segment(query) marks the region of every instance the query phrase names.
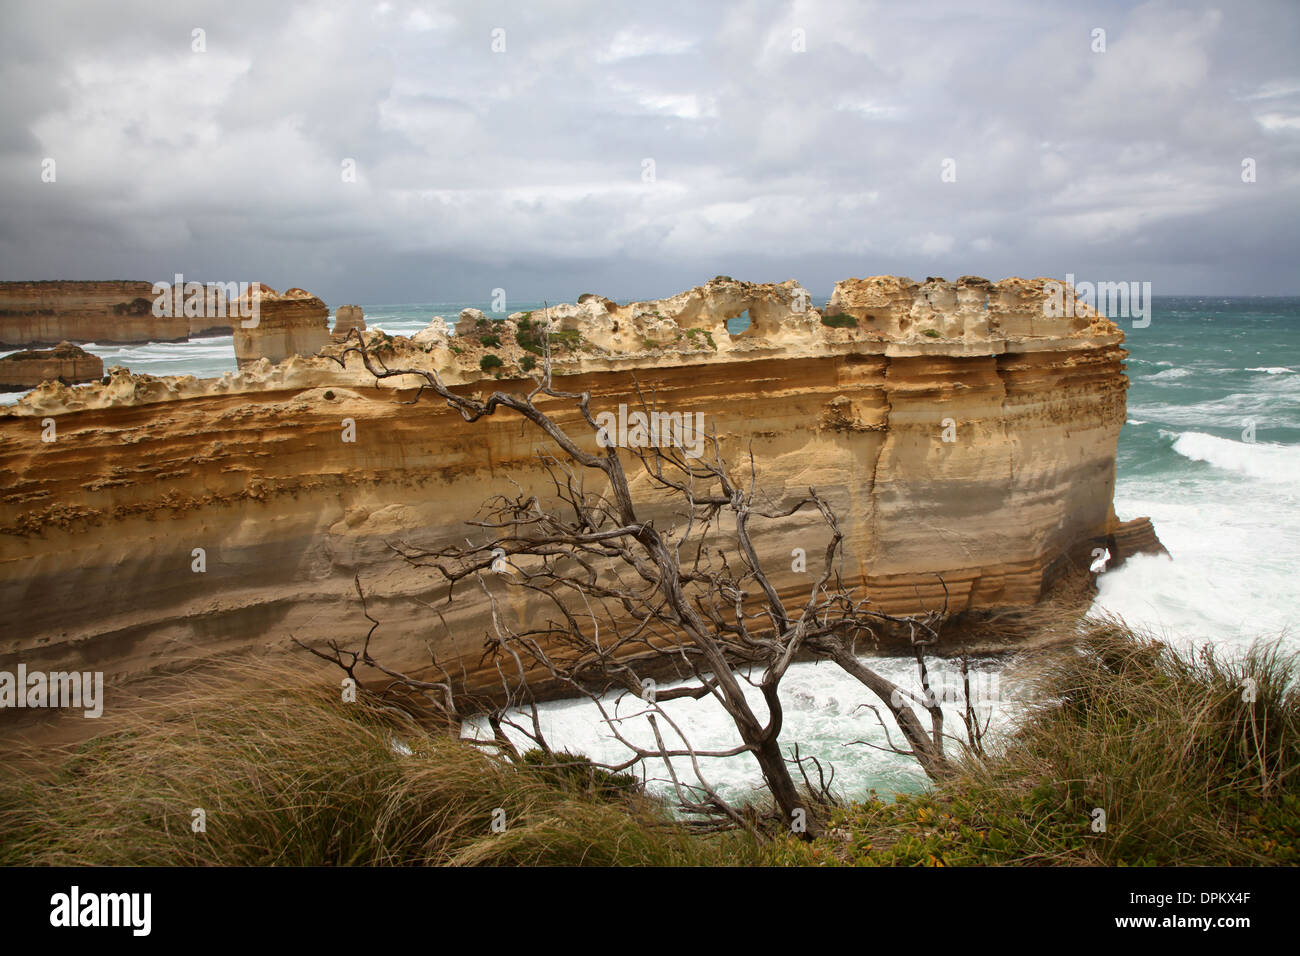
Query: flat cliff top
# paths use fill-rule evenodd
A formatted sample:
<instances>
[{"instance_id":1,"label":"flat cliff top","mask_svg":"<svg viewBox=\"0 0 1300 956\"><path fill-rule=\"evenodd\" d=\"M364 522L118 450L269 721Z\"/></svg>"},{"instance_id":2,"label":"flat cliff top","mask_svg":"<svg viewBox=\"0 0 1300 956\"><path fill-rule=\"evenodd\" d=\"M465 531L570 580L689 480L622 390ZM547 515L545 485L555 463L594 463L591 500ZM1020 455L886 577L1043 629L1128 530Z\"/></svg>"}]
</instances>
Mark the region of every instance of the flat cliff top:
<instances>
[{"instance_id":1,"label":"flat cliff top","mask_svg":"<svg viewBox=\"0 0 1300 956\"><path fill-rule=\"evenodd\" d=\"M1121 344L1124 335L1114 323L1082 304L1062 309L1064 283L1047 278L990 280L966 275L954 281L884 276L841 280L823 310L811 306L811 295L795 279L775 284L748 283L723 276L669 298L621 304L590 293L575 302L494 320L475 310L464 310L449 335L441 317L413 336L391 336L376 330L360 333L379 360L389 367L434 371L448 385L524 380L538 371L548 345L556 375L727 363L757 359L814 357L851 354L955 357L1094 348ZM264 359L218 377L152 376L110 367L107 382L73 387L48 381L0 413L0 418L42 415L224 395L334 386L371 386L375 382L356 354L346 356L346 367L338 363L349 343L336 341L314 356L292 356L277 365ZM731 335L727 321L747 313L749 326ZM392 379L394 387L417 387L420 379ZM314 298L295 288L282 294L285 299Z\"/></svg>"},{"instance_id":2,"label":"flat cliff top","mask_svg":"<svg viewBox=\"0 0 1300 956\"><path fill-rule=\"evenodd\" d=\"M45 361L51 359L92 359L96 357L72 342L63 341L54 346L46 348L21 350L4 356L3 361Z\"/></svg>"},{"instance_id":3,"label":"flat cliff top","mask_svg":"<svg viewBox=\"0 0 1300 956\"><path fill-rule=\"evenodd\" d=\"M27 289L52 290L65 290L73 292L108 290L115 291L125 288L151 287L152 283L142 280L114 279L112 280L8 280L0 281L0 296L5 294Z\"/></svg>"}]
</instances>

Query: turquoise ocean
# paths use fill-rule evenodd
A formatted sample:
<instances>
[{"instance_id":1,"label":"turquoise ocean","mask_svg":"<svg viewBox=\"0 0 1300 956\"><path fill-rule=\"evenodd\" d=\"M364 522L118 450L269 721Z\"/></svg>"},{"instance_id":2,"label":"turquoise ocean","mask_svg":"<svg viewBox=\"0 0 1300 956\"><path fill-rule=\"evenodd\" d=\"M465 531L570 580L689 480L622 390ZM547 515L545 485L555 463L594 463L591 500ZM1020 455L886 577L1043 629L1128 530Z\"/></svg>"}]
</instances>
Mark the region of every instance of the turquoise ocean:
<instances>
[{"instance_id":1,"label":"turquoise ocean","mask_svg":"<svg viewBox=\"0 0 1300 956\"><path fill-rule=\"evenodd\" d=\"M1115 614L1180 644L1211 642L1231 654L1260 637L1300 644L1300 298L1155 297L1149 327L1138 329L1124 319L1130 380L1127 421L1119 439L1115 509L1121 518L1149 515L1172 557L1140 556L1101 576L1095 611ZM787 742L836 765L836 788L851 795L872 787L884 792L922 788L924 780L909 761L850 741L885 742L862 688L826 664L797 664L783 683ZM109 365L120 364L140 373L214 376L235 369L232 340L227 336L174 344L88 347ZM625 754L588 701L558 701L543 706L543 719L553 742L601 759L620 760ZM368 327L403 335L420 330L436 315L452 321L467 306L492 314L489 302L364 305ZM728 721L710 701L675 701L667 707L698 749L731 746ZM1015 714L1019 703L1004 659L979 661L981 687L995 726ZM745 757L704 762L707 779L725 794L740 796L759 781L756 765ZM634 701L624 701L617 712L628 715L621 732L648 744L647 729ZM892 679L911 683L911 662L889 659L879 665ZM510 312L542 308L542 302L511 302ZM940 683L957 677L941 670Z\"/></svg>"}]
</instances>

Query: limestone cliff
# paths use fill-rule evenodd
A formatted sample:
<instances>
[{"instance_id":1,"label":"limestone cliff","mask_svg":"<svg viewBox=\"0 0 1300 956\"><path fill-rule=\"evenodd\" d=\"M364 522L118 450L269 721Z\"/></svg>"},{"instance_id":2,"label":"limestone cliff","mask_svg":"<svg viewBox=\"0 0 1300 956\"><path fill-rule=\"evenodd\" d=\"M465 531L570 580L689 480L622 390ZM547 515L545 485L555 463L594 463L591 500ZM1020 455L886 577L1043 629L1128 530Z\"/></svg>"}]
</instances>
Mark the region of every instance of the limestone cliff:
<instances>
[{"instance_id":1,"label":"limestone cliff","mask_svg":"<svg viewBox=\"0 0 1300 956\"><path fill-rule=\"evenodd\" d=\"M98 281L82 282L43 281L39 282L0 282L0 347L51 346L61 342L134 343L150 341L185 341L190 334L190 320L183 316L159 317L153 314L154 296L151 283L130 281Z\"/></svg>"},{"instance_id":2,"label":"limestone cliff","mask_svg":"<svg viewBox=\"0 0 1300 956\"><path fill-rule=\"evenodd\" d=\"M81 384L101 379L103 372L103 363L100 358L69 342L63 342L54 348L20 351L0 358L0 391L26 391L46 381L60 381L67 384Z\"/></svg>"},{"instance_id":3,"label":"limestone cliff","mask_svg":"<svg viewBox=\"0 0 1300 956\"><path fill-rule=\"evenodd\" d=\"M563 389L591 392L593 412L635 403L638 384L668 410L703 413L734 463L753 450L760 484L778 499L816 486L835 508L846 536L846 573L864 584L882 609L909 613L938 606L946 582L952 611L1032 604L1064 569L1088 566L1091 551L1117 529L1112 512L1116 441L1126 414L1123 333L1103 316L1046 319L1044 279L913 281L888 276L840 282L823 312L796 282L755 285L721 277L672 298L621 305L598 296L497 322L468 313L450 335L440 318L411 339L361 332L387 362L435 369L449 385L470 392L532 388L525 374L549 347ZM354 355L344 368L328 360L345 347L333 342L322 356L253 361L218 379L152 378L111 368L109 384L75 387L49 382L0 415L0 598L13 612L0 621L0 668L20 659L32 667L80 662L123 678L237 650L288 648L287 638L352 640L366 631L351 581L359 574L381 622L374 649L391 665L419 670L431 648L475 690L495 685L494 674L479 662L487 609L468 590L450 607L431 574L395 561L388 544L464 542L466 521L489 495L521 485L544 493L536 433L503 414L471 425L435 400L411 404L415 382L388 381L378 389ZM789 519L766 528L757 545L769 568L791 568L792 549L820 547L805 522ZM797 595L810 579L790 569L775 576L782 593ZM324 315L307 303L305 327L324 333ZM733 336L725 322L744 313L750 325ZM56 422L57 440L42 441L42 418ZM574 412L551 403L562 422L576 423ZM510 613L528 615L529 604L510 598ZM1127 544L1141 545L1141 533L1121 532Z\"/></svg>"},{"instance_id":4,"label":"limestone cliff","mask_svg":"<svg viewBox=\"0 0 1300 956\"><path fill-rule=\"evenodd\" d=\"M0 282L0 348L51 345L61 342L117 344L182 341L194 337L229 334L244 323L235 313L239 301L228 301L222 285L204 286L201 293L185 293L186 285L172 288L170 315L155 315L155 296L153 283L132 281L49 281L45 282ZM326 340L302 331L325 305L302 290L290 290L281 296L263 285L270 333L245 338L247 354L256 358L297 353L310 354ZM285 343L295 346L285 351Z\"/></svg>"}]
</instances>

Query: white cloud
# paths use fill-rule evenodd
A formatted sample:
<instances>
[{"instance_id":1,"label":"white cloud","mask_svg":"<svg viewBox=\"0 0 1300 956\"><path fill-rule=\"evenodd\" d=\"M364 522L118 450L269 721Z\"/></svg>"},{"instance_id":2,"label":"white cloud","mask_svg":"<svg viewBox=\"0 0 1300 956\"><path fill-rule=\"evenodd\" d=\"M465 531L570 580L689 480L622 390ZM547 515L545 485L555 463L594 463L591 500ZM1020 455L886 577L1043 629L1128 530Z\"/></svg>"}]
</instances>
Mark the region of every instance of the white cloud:
<instances>
[{"instance_id":1,"label":"white cloud","mask_svg":"<svg viewBox=\"0 0 1300 956\"><path fill-rule=\"evenodd\" d=\"M438 15L426 9L417 8L410 11L405 22L406 28L417 32L426 32L449 26L453 21L448 17Z\"/></svg>"},{"instance_id":2,"label":"white cloud","mask_svg":"<svg viewBox=\"0 0 1300 956\"><path fill-rule=\"evenodd\" d=\"M1266 113L1255 116L1257 121L1264 129L1271 131L1300 129L1300 115L1294 114L1272 113Z\"/></svg>"},{"instance_id":3,"label":"white cloud","mask_svg":"<svg viewBox=\"0 0 1300 956\"><path fill-rule=\"evenodd\" d=\"M718 113L716 102L712 97L702 97L695 94L644 94L637 97L637 104L652 112L673 116L679 118L695 120L705 118L716 117Z\"/></svg>"},{"instance_id":4,"label":"white cloud","mask_svg":"<svg viewBox=\"0 0 1300 956\"><path fill-rule=\"evenodd\" d=\"M1291 288L1300 202L1295 131L1300 128L1300 87L1291 39L1300 31L1300 9L1279 0L1225 17L1193 0L1114 5L1107 14L1108 52L1088 49L1094 14L1015 0L989 0L977 15L949 2L924 15L903 4L865 8L854 0L769 0L629 9L592 0L491 9L398 1L369 6L309 2L268 10L257 0L222 0L171 16L136 0L75 8L82 30L61 30L65 0L48 0L9 11L0 43L0 270L3 278L167 275L178 260L186 272L272 262L296 285L341 288L389 268L411 297L503 264L618 294L600 278L636 272L641 294L752 266L754 279L798 261L808 284L869 272L1027 274L1103 272L1109 263L1149 255L1134 271L1177 269L1247 292L1241 277L1276 272L1277 292ZM1259 162L1259 182L1243 186L1238 163L1247 155ZM41 157L59 160L59 184L39 183ZM207 54L189 52L193 22L207 28ZM939 158L958 158L958 182L940 182ZM491 53L490 30L508 29L508 53ZM340 182L342 158L357 159L359 182ZM806 29L808 52L790 51L791 29ZM656 159L657 183L641 182L642 158ZM392 264L407 254L422 262L418 276Z\"/></svg>"},{"instance_id":5,"label":"white cloud","mask_svg":"<svg viewBox=\"0 0 1300 956\"><path fill-rule=\"evenodd\" d=\"M663 56L676 56L690 52L696 45L695 39L683 36L675 36L638 29L620 30L596 55L597 61L602 64L617 63L625 60L654 55Z\"/></svg>"},{"instance_id":6,"label":"white cloud","mask_svg":"<svg viewBox=\"0 0 1300 956\"><path fill-rule=\"evenodd\" d=\"M872 119L887 119L894 118L902 114L902 109L898 106L883 104L869 100L853 98L843 98L833 107L838 111L855 112Z\"/></svg>"},{"instance_id":7,"label":"white cloud","mask_svg":"<svg viewBox=\"0 0 1300 956\"><path fill-rule=\"evenodd\" d=\"M939 255L948 253L954 246L954 237L950 235L944 235L933 233L928 233L914 240L910 244L919 252L924 255Z\"/></svg>"}]
</instances>

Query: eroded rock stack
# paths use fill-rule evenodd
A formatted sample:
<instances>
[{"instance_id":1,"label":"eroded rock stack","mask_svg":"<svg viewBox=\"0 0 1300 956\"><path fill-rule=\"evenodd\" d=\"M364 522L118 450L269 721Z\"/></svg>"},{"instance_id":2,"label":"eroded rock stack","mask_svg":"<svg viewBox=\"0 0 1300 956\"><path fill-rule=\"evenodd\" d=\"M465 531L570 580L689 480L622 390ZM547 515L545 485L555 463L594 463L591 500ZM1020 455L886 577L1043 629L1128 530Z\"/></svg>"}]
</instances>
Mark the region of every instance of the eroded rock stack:
<instances>
[{"instance_id":1,"label":"eroded rock stack","mask_svg":"<svg viewBox=\"0 0 1300 956\"><path fill-rule=\"evenodd\" d=\"M335 324L331 334L335 341L340 341L347 337L348 332L354 329L365 332L366 326L363 309L358 305L345 305L338 308L335 317Z\"/></svg>"},{"instance_id":2,"label":"eroded rock stack","mask_svg":"<svg viewBox=\"0 0 1300 956\"><path fill-rule=\"evenodd\" d=\"M233 326L234 348L237 362L240 368L266 359L274 365L293 355L313 356L330 341L328 308L323 301L305 290L293 287L280 294L266 285L261 285L256 323L243 318ZM249 310L241 299L241 314Z\"/></svg>"},{"instance_id":3,"label":"eroded rock stack","mask_svg":"<svg viewBox=\"0 0 1300 956\"><path fill-rule=\"evenodd\" d=\"M21 391L33 388L47 381L77 384L100 380L103 375L103 363L100 358L69 342L61 342L55 348L21 351L0 358L0 391Z\"/></svg>"},{"instance_id":4,"label":"eroded rock stack","mask_svg":"<svg viewBox=\"0 0 1300 956\"><path fill-rule=\"evenodd\" d=\"M1157 536L1151 520L1147 517L1139 517L1124 522L1112 515L1108 529L1107 547L1111 554L1109 566L1113 567L1138 554L1168 554L1167 550Z\"/></svg>"}]
</instances>

